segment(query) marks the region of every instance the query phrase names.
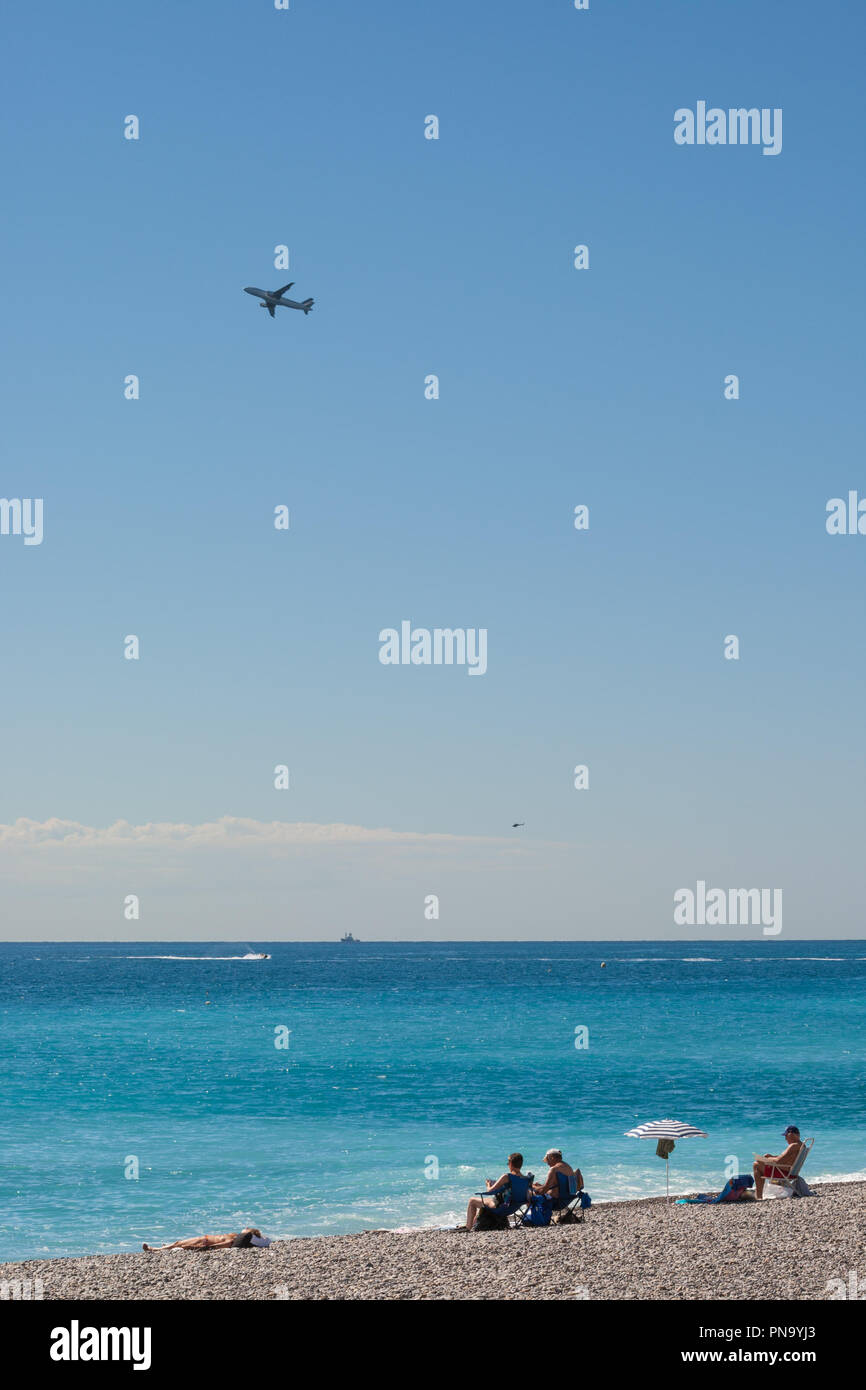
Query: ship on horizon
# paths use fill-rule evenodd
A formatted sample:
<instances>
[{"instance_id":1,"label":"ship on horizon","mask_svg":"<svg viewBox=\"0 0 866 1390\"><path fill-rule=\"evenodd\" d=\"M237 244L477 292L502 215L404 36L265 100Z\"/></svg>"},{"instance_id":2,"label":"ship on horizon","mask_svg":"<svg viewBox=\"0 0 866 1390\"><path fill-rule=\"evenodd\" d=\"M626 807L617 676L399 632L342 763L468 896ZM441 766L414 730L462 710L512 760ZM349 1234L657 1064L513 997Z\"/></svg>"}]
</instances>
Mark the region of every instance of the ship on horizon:
<instances>
[{"instance_id":1,"label":"ship on horizon","mask_svg":"<svg viewBox=\"0 0 866 1390\"><path fill-rule=\"evenodd\" d=\"M340 938L340 944L359 944L358 939L354 937L351 932L347 932L344 936Z\"/></svg>"}]
</instances>

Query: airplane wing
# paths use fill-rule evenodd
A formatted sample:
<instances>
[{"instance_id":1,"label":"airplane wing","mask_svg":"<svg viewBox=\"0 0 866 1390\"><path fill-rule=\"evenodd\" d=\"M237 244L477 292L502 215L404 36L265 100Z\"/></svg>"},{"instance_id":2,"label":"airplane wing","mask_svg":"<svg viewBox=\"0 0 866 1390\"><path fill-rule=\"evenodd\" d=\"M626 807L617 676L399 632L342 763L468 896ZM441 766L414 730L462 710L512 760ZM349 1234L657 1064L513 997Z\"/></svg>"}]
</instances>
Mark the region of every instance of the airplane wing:
<instances>
[{"instance_id":1,"label":"airplane wing","mask_svg":"<svg viewBox=\"0 0 866 1390\"><path fill-rule=\"evenodd\" d=\"M273 319L275 316L275 310L273 304L267 304L269 314Z\"/></svg>"},{"instance_id":2,"label":"airplane wing","mask_svg":"<svg viewBox=\"0 0 866 1390\"><path fill-rule=\"evenodd\" d=\"M295 282L289 282L288 284L275 291L271 292L274 298L277 298L281 296L292 287Z\"/></svg>"}]
</instances>

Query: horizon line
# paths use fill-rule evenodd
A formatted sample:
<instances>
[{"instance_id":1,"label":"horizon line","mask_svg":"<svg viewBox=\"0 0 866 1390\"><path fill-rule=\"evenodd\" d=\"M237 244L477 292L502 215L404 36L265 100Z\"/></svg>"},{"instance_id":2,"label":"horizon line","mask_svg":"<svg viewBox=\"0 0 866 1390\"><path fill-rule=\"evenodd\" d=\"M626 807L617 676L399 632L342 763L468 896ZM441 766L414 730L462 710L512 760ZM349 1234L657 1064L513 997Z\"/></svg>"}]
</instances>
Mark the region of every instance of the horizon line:
<instances>
[{"instance_id":1,"label":"horizon line","mask_svg":"<svg viewBox=\"0 0 866 1390\"><path fill-rule=\"evenodd\" d=\"M866 936L820 938L810 937L769 938L762 935L757 937L677 938L638 937L596 938L555 937L543 938L500 938L490 937L456 938L354 938L353 944L465 944L501 944L591 944L602 945L646 943L659 945L704 944L742 944L750 942L767 946L811 942L826 944L853 942L866 942ZM140 945L171 944L199 945L204 944L249 944L248 940L234 936L199 938L98 938L76 937L64 938L0 939L0 945L75 944L136 944ZM261 945L304 944L344 944L339 937L329 938L254 938Z\"/></svg>"}]
</instances>

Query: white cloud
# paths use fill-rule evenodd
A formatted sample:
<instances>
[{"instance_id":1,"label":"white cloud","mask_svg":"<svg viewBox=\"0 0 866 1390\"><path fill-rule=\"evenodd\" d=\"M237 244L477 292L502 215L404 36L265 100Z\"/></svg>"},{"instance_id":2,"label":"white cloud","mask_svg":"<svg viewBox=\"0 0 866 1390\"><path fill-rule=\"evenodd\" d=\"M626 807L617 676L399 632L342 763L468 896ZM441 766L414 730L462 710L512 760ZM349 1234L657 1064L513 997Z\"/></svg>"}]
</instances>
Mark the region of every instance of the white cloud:
<instances>
[{"instance_id":1,"label":"white cloud","mask_svg":"<svg viewBox=\"0 0 866 1390\"><path fill-rule=\"evenodd\" d=\"M10 824L0 824L0 851L39 849L75 850L148 848L159 849L281 850L314 849L318 847L389 846L458 848L478 846L515 848L514 842L506 837L459 836L441 833L426 833L334 823L328 824L277 821L265 822L247 818L224 816L217 820L196 825L167 822L151 822L136 826L122 819L107 827L92 827L73 821L52 818L43 822L21 818Z\"/></svg>"}]
</instances>

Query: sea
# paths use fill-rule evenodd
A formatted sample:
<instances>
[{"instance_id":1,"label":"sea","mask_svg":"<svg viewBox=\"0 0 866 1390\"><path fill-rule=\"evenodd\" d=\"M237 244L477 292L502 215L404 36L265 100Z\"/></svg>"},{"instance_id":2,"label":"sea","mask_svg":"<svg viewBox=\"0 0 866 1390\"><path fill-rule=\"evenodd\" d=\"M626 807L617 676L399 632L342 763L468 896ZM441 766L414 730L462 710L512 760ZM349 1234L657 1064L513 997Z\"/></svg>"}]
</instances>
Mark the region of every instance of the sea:
<instances>
[{"instance_id":1,"label":"sea","mask_svg":"<svg viewBox=\"0 0 866 1390\"><path fill-rule=\"evenodd\" d=\"M464 1217L467 1197L504 1172L509 1152L523 1152L525 1169L542 1175L546 1149L557 1146L581 1170L594 1203L664 1194L667 1169L652 1143L625 1135L642 1122L670 1118L693 1124L708 1135L678 1140L668 1167L671 1192L718 1190L731 1173L750 1171L754 1152L781 1152L789 1123L816 1140L803 1174L809 1180L866 1180L866 942L750 941L639 942L75 943L0 944L0 1017L2 1024L0 1259L127 1251L189 1235L257 1227L279 1238L454 1225Z\"/></svg>"}]
</instances>

